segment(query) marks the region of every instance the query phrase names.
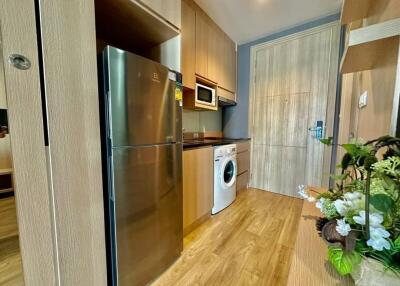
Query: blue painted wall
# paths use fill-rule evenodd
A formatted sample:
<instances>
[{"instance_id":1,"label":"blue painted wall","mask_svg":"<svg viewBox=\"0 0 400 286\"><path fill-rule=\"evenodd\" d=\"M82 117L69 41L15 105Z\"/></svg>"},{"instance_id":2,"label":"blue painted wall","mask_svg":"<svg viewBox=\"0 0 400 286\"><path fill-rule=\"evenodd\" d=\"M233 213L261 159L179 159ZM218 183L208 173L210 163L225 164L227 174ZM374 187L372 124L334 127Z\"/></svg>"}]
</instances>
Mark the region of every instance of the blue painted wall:
<instances>
[{"instance_id":1,"label":"blue painted wall","mask_svg":"<svg viewBox=\"0 0 400 286\"><path fill-rule=\"evenodd\" d=\"M315 27L329 23L340 19L340 14L335 14L297 26L259 39L248 43L243 44L238 46L238 75L237 91L238 95L237 97L238 101L236 106L232 107L226 107L223 113L223 128L224 136L228 138L246 138L249 136L248 129L248 119L249 97L250 64L250 52L251 46L277 39L278 38L283 37Z\"/></svg>"}]
</instances>

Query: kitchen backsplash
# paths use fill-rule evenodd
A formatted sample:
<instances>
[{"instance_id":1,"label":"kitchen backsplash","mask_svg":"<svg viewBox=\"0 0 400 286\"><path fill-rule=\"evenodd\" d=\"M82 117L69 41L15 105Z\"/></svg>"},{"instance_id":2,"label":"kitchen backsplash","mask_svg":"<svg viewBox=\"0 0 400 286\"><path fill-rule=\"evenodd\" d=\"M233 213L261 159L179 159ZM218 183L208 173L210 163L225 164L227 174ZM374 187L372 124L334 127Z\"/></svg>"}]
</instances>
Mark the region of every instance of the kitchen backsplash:
<instances>
[{"instance_id":1,"label":"kitchen backsplash","mask_svg":"<svg viewBox=\"0 0 400 286\"><path fill-rule=\"evenodd\" d=\"M186 132L195 132L216 131L222 131L222 110L214 111L201 111L187 110L183 109L183 127Z\"/></svg>"}]
</instances>

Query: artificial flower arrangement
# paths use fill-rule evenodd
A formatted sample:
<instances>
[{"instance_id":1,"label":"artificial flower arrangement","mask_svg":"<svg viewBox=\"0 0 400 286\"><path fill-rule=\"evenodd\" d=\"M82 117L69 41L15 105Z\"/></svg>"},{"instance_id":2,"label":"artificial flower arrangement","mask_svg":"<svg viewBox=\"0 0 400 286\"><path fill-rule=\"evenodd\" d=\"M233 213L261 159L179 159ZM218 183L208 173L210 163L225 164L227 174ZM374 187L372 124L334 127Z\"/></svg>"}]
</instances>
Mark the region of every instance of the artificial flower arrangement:
<instances>
[{"instance_id":1,"label":"artificial flower arrangement","mask_svg":"<svg viewBox=\"0 0 400 286\"><path fill-rule=\"evenodd\" d=\"M386 136L364 143L357 142L341 145L346 151L339 166L340 174L334 176L335 182L335 187L323 193L310 194L303 186L299 186L299 193L302 197L310 202L316 202L316 207L321 210L323 217L317 220L317 229L322 238L328 242L328 259L335 268L341 275L352 274L359 268L363 261L371 261L383 269L381 272L392 277L394 284L375 284L379 285L400 285L400 169L400 138ZM332 145L332 138L320 140L323 144ZM357 285L376 285L371 283L361 284Z\"/></svg>"}]
</instances>

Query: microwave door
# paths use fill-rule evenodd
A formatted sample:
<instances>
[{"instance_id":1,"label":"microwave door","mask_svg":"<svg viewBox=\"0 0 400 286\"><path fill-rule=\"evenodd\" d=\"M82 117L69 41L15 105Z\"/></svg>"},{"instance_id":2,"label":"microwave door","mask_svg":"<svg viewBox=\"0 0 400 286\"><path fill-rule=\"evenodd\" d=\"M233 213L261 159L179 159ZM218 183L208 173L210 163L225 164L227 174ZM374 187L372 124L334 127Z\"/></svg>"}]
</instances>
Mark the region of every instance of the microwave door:
<instances>
[{"instance_id":1,"label":"microwave door","mask_svg":"<svg viewBox=\"0 0 400 286\"><path fill-rule=\"evenodd\" d=\"M214 106L215 104L215 97L214 90L208 87L198 84L196 90L196 101L199 103Z\"/></svg>"}]
</instances>

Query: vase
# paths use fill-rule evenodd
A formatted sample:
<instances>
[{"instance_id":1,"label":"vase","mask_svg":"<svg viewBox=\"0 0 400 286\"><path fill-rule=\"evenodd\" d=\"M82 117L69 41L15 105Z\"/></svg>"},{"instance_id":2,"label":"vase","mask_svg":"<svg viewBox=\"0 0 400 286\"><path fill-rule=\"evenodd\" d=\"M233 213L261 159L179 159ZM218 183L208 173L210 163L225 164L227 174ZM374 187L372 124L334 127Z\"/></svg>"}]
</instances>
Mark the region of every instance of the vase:
<instances>
[{"instance_id":1,"label":"vase","mask_svg":"<svg viewBox=\"0 0 400 286\"><path fill-rule=\"evenodd\" d=\"M360 264L356 267L352 271L351 275L355 282L355 286L400 286L400 277L395 274L391 271L386 269L382 264L377 261L373 259L368 258L364 258Z\"/></svg>"}]
</instances>

